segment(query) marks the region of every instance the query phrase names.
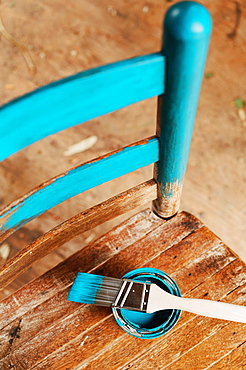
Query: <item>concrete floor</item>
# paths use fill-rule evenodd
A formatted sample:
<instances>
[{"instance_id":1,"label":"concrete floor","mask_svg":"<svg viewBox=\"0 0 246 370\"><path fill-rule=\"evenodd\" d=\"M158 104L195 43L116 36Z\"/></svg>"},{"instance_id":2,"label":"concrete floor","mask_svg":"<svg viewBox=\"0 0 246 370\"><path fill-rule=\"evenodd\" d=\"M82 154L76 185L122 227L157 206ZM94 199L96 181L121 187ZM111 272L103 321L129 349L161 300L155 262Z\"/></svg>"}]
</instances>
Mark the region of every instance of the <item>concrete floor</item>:
<instances>
[{"instance_id":1,"label":"concrete floor","mask_svg":"<svg viewBox=\"0 0 246 370\"><path fill-rule=\"evenodd\" d=\"M160 47L162 18L167 9L173 2L161 0L124 0L120 1L92 0L41 0L21 0L11 2L3 0L0 8L4 26L10 35L27 49L17 47L15 42L4 31L1 38L0 83L0 98L3 103L47 83L89 68L122 59L158 51ZM245 107L240 110L232 102L237 98L246 99L245 77L246 63L246 15L243 11L243 1L217 0L200 1L211 11L214 24L210 50L198 110L181 207L197 216L246 261L246 130ZM0 205L4 206L45 180L89 159L146 137L155 134L156 100L151 99L68 130L52 136L12 156L0 164ZM9 257L25 245L52 227L82 210L134 185L152 177L152 168L146 168L131 175L86 193L68 201L27 225L7 240L10 250ZM41 273L101 234L114 225L117 221L105 224L77 238L36 264L2 293L6 295L27 281ZM91 150L65 158L64 153L70 145L95 134L99 139ZM26 59L29 54L32 60Z\"/></svg>"}]
</instances>

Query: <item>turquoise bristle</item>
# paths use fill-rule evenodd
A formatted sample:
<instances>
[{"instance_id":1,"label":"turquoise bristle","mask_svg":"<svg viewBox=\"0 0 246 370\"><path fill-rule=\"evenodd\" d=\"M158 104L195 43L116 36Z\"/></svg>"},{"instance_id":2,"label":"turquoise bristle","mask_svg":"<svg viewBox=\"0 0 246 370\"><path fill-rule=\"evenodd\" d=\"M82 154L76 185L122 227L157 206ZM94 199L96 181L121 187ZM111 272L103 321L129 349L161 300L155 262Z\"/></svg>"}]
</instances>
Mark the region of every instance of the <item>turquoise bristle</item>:
<instances>
[{"instance_id":1,"label":"turquoise bristle","mask_svg":"<svg viewBox=\"0 0 246 370\"><path fill-rule=\"evenodd\" d=\"M97 293L101 286L104 276L96 275L85 273L78 273L74 282L69 292L68 296L68 300L81 303L90 304L94 304L96 299Z\"/></svg>"}]
</instances>

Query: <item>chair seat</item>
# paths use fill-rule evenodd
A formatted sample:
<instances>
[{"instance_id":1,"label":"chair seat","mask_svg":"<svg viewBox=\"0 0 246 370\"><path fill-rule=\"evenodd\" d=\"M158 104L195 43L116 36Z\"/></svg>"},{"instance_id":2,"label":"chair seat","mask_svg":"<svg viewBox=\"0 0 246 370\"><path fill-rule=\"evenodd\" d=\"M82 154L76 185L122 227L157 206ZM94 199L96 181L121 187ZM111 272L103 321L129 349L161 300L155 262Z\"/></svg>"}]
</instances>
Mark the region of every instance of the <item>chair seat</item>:
<instances>
[{"instance_id":1,"label":"chair seat","mask_svg":"<svg viewBox=\"0 0 246 370\"><path fill-rule=\"evenodd\" d=\"M60 370L107 369L149 369L187 370L196 369L246 369L246 358L244 353L246 349L246 325L227 321L208 318L184 312L175 327L165 335L157 339L145 340L133 337L125 333L116 323L109 308L79 304L67 301L67 293L78 271L89 272L115 277L120 277L130 270L145 266L157 268L169 274L178 283L183 296L210 299L241 304L246 303L245 284L246 271L245 264L229 248L194 216L183 211L168 220L163 220L148 209L132 217L80 251L5 299L0 305L1 328L0 337L0 368L4 370L11 369Z\"/></svg>"}]
</instances>

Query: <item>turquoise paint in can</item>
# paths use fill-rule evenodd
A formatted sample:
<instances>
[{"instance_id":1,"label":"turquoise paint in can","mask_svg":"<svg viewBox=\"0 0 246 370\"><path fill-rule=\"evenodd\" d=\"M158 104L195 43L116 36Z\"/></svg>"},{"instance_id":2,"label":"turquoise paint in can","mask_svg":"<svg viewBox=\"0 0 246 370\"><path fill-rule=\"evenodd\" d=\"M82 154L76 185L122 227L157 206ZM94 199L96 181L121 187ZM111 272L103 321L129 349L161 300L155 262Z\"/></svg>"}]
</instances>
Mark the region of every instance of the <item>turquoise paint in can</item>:
<instances>
[{"instance_id":1,"label":"turquoise paint in can","mask_svg":"<svg viewBox=\"0 0 246 370\"><path fill-rule=\"evenodd\" d=\"M112 310L116 321L123 330L132 336L144 339L148 339L157 338L165 334L176 324L179 319L181 312L180 310L173 309L160 311L150 314L118 308L113 308ZM177 296L181 296L180 290L177 284L169 275L162 271L154 268L141 268L130 271L122 277L124 278L146 282L146 281L155 283L168 292Z\"/></svg>"}]
</instances>

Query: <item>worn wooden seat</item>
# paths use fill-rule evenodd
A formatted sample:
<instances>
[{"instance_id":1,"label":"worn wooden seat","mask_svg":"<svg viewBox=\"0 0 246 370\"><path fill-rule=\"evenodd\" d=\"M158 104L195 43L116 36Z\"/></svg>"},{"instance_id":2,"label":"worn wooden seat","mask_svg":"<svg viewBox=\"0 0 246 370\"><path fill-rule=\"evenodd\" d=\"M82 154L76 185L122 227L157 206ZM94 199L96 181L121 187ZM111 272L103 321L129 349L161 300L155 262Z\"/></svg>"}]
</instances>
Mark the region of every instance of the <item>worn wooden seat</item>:
<instances>
[{"instance_id":1,"label":"worn wooden seat","mask_svg":"<svg viewBox=\"0 0 246 370\"><path fill-rule=\"evenodd\" d=\"M183 312L178 324L168 333L161 338L149 340L140 339L129 336L116 324L111 309L68 302L66 298L70 286L78 271L88 271L118 277L134 268L145 266L158 268L168 273L176 280L185 296L214 299L241 304L245 304L245 264L196 218L190 214L182 212L166 221L161 219L149 209L134 216L99 239L86 247L39 278L27 285L5 300L1 305L1 339L2 369L92 369L208 369L245 369L245 324L236 323L202 317Z\"/></svg>"},{"instance_id":2,"label":"worn wooden seat","mask_svg":"<svg viewBox=\"0 0 246 370\"><path fill-rule=\"evenodd\" d=\"M4 287L36 261L81 233L149 201L153 201L153 210L147 209L132 217L3 300L0 304L0 369L52 369L56 370L109 369L245 369L245 324L207 318L184 312L175 327L164 336L149 341L127 335L115 322L110 309L74 303L67 300L67 293L78 271L121 277L130 270L145 266L157 268L171 275L178 284L184 296L226 301L245 305L245 264L217 237L196 218L185 212L178 212L179 202L188 155L193 124L210 32L210 18L205 9L196 3L184 2L171 7L166 16L162 52L117 63L80 74L56 83L2 107L0 125L1 159L3 160L16 151L48 135L94 117L150 97L158 95L157 136L142 140L134 144L72 169L46 182L4 209L0 215L1 241L32 219L42 214L57 204L90 188L152 163L156 163L154 178L71 218L40 237L5 264L0 273L0 286Z\"/></svg>"}]
</instances>

